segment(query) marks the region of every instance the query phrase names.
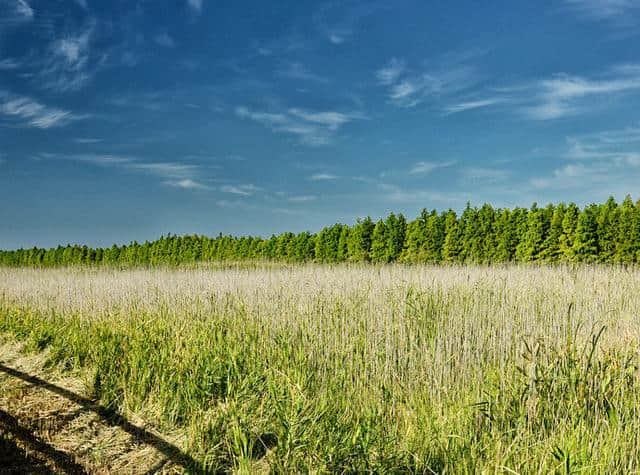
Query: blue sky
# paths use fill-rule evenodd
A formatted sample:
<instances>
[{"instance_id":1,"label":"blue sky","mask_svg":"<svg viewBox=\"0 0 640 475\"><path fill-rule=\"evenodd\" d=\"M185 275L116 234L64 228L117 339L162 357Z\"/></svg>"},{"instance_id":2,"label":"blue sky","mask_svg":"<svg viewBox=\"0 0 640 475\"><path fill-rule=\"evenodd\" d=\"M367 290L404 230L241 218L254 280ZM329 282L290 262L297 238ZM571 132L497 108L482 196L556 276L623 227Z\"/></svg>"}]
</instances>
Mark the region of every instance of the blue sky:
<instances>
[{"instance_id":1,"label":"blue sky","mask_svg":"<svg viewBox=\"0 0 640 475\"><path fill-rule=\"evenodd\" d=\"M393 210L414 218L422 208L461 209L466 202L511 206L572 200L581 204L629 194L640 199L640 0L494 1L435 1L249 2L202 0L0 0L0 249L74 242L98 245L152 239L166 233L242 234L263 235L285 231L315 230L335 222L351 223L359 216L380 217Z\"/></svg>"}]
</instances>

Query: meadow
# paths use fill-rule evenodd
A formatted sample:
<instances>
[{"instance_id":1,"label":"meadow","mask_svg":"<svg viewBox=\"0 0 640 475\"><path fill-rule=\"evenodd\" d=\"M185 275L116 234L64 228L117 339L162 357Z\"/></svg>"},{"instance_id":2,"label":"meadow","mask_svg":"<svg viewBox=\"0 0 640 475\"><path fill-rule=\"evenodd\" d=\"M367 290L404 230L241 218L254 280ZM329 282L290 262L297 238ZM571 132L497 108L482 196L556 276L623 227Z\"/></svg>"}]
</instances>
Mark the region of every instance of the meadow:
<instances>
[{"instance_id":1,"label":"meadow","mask_svg":"<svg viewBox=\"0 0 640 475\"><path fill-rule=\"evenodd\" d=\"M106 406L125 414L135 414L163 428L184 433L182 448L198 462L188 471L303 473L628 473L640 471L640 269L620 266L482 266L267 264L234 264L181 268L121 269L106 267L0 268L0 334L25 343L27 351L48 351L49 364L86 375L86 392Z\"/></svg>"}]
</instances>

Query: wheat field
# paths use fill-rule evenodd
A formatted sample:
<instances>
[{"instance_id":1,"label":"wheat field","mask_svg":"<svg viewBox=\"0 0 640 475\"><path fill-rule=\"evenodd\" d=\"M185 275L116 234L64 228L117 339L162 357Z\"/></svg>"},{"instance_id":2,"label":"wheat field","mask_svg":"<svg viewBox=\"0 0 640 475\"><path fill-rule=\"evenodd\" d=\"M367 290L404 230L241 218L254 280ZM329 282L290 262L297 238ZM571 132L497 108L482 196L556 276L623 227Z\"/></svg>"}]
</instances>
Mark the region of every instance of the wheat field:
<instances>
[{"instance_id":1,"label":"wheat field","mask_svg":"<svg viewBox=\"0 0 640 475\"><path fill-rule=\"evenodd\" d=\"M335 473L375 472L398 473L631 473L640 471L640 346L640 271L635 268L595 266L565 267L524 266L484 267L277 265L256 264L176 269L120 269L77 267L54 269L0 268L0 333L25 342L29 351L49 350L50 364L86 374L87 391L107 406L127 414L137 414L168 430L183 432L183 449L199 462L189 470L214 472Z\"/></svg>"}]
</instances>

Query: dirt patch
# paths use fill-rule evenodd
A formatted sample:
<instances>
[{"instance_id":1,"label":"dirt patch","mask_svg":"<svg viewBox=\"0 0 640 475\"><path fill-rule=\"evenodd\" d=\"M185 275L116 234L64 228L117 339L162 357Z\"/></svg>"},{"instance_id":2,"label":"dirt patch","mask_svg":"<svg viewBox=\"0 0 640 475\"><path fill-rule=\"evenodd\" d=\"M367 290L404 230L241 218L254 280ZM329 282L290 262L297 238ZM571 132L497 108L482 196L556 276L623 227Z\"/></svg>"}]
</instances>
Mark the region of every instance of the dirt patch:
<instances>
[{"instance_id":1,"label":"dirt patch","mask_svg":"<svg viewBox=\"0 0 640 475\"><path fill-rule=\"evenodd\" d=\"M160 434L143 421L132 417L127 418L109 411L86 397L83 380L80 376L68 376L54 369L44 369L45 355L24 355L19 345L0 342L0 474L97 473L139 474L148 473L182 473L185 467L195 463L180 450L181 434Z\"/></svg>"}]
</instances>

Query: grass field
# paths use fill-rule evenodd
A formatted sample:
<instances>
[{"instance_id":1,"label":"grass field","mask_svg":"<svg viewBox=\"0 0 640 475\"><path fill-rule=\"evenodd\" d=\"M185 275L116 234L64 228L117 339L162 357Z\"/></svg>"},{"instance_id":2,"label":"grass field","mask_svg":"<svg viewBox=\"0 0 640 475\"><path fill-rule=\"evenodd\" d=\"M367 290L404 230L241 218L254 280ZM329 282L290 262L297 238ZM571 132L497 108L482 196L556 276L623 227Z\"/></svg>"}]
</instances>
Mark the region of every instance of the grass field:
<instances>
[{"instance_id":1,"label":"grass field","mask_svg":"<svg viewBox=\"0 0 640 475\"><path fill-rule=\"evenodd\" d=\"M48 350L50 363L87 375L87 391L108 408L154 421L159 427L184 433L184 449L196 462L190 470L289 473L295 472L496 473L627 473L640 471L640 270L608 267L553 268L549 267L266 266L185 269L123 270L76 268L41 270L0 268L0 333L25 342L30 351Z\"/></svg>"}]
</instances>

